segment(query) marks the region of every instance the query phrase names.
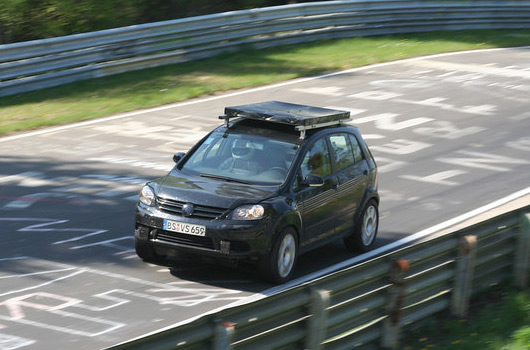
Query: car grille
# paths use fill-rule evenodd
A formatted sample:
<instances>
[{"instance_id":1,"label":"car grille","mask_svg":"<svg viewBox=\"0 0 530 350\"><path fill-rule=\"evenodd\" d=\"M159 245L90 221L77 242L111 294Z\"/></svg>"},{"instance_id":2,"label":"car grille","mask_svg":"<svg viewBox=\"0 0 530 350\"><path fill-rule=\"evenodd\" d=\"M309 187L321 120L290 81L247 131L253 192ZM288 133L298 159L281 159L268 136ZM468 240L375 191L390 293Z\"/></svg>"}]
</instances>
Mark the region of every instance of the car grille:
<instances>
[{"instance_id":1,"label":"car grille","mask_svg":"<svg viewBox=\"0 0 530 350\"><path fill-rule=\"evenodd\" d=\"M249 244L245 242L235 241L230 241L230 250L234 252L246 252L250 250L250 248Z\"/></svg>"},{"instance_id":2,"label":"car grille","mask_svg":"<svg viewBox=\"0 0 530 350\"><path fill-rule=\"evenodd\" d=\"M227 208L212 207L208 206L196 205L194 203L194 213L189 217L195 218L208 219L212 220L217 218L226 212ZM178 201L170 199L158 197L158 206L161 211L175 215L184 216L183 211L183 207L187 202Z\"/></svg>"},{"instance_id":3,"label":"car grille","mask_svg":"<svg viewBox=\"0 0 530 350\"><path fill-rule=\"evenodd\" d=\"M167 243L173 244L177 244L195 247L210 249L215 249L215 247L212 239L208 237L191 235L161 230L157 230L155 237L156 240Z\"/></svg>"}]
</instances>

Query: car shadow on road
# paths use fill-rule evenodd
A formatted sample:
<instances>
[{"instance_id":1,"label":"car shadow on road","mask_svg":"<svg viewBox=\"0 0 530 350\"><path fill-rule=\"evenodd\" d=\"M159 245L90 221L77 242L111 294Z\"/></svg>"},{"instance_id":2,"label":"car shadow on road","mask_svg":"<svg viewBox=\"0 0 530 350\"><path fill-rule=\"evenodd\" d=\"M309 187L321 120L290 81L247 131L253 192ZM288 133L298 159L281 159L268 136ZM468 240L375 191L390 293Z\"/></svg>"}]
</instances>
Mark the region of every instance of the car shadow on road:
<instances>
[{"instance_id":1,"label":"car shadow on road","mask_svg":"<svg viewBox=\"0 0 530 350\"><path fill-rule=\"evenodd\" d=\"M236 264L226 261L204 258L186 254L182 254L177 257L173 257L157 262L168 267L171 275L180 280L223 288L259 293L276 286L274 284L264 281L260 276L258 267L256 262L250 262L242 261ZM302 278L307 275L319 275L320 270L333 271L335 267L339 270L348 267L342 265L351 259L364 261L363 254L350 251L344 245L340 239L324 246L301 255L298 259L293 279ZM385 246L395 240L380 237L376 242L375 249ZM391 233L390 236L407 236L403 233Z\"/></svg>"},{"instance_id":2,"label":"car shadow on road","mask_svg":"<svg viewBox=\"0 0 530 350\"><path fill-rule=\"evenodd\" d=\"M183 254L177 257L173 257L166 259L161 263L168 267L171 275L182 281L187 281L200 284L222 288L257 293L272 286L272 284L260 279L258 267L255 262L247 261L241 261L237 263L223 260L217 260Z\"/></svg>"}]
</instances>

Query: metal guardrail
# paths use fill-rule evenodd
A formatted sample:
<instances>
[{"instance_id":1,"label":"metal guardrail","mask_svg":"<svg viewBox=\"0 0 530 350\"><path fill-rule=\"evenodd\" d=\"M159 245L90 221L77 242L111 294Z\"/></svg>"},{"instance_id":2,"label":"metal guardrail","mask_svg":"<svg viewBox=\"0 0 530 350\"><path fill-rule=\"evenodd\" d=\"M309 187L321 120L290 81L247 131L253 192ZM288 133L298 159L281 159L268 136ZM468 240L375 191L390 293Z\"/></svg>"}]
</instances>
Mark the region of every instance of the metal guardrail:
<instances>
[{"instance_id":1,"label":"metal guardrail","mask_svg":"<svg viewBox=\"0 0 530 350\"><path fill-rule=\"evenodd\" d=\"M144 350L203 349L227 350L264 349L377 349L381 348L396 349L399 345L399 330L438 312L449 309L458 318L466 315L471 294L502 282L509 276L514 276L518 287L528 288L530 277L530 205L455 232L409 246L260 300L220 311L200 318L190 323L156 333L109 348L113 350Z\"/></svg>"},{"instance_id":2,"label":"metal guardrail","mask_svg":"<svg viewBox=\"0 0 530 350\"><path fill-rule=\"evenodd\" d=\"M459 1L437 0L355 0L306 3L231 12L139 25L61 37L4 45L0 45L0 97L38 89L140 69L214 56L222 52L241 50L246 47L259 48L300 43L322 39L331 39L360 36L432 31L439 30L530 28L530 1L485 0L481 1L467 0Z\"/></svg>"}]
</instances>

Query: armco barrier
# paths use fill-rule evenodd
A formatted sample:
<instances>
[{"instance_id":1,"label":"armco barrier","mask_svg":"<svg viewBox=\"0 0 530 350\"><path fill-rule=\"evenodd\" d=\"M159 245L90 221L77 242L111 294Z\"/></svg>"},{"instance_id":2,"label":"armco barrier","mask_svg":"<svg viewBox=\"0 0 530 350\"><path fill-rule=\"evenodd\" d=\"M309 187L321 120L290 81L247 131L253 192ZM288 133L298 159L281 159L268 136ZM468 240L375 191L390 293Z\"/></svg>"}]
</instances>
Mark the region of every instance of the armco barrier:
<instances>
[{"instance_id":1,"label":"armco barrier","mask_svg":"<svg viewBox=\"0 0 530 350\"><path fill-rule=\"evenodd\" d=\"M520 288L528 288L530 271L530 205L455 232L449 233L430 240L414 244L393 252L259 300L204 316L192 322L114 346L112 350L133 350L213 349L218 350L271 349L394 349L398 348L400 331L418 321L444 310L449 310L457 317L463 317L467 314L470 295L504 281L512 275Z\"/></svg>"},{"instance_id":2,"label":"armco barrier","mask_svg":"<svg viewBox=\"0 0 530 350\"><path fill-rule=\"evenodd\" d=\"M222 52L239 50L246 47L260 48L326 39L362 36L432 31L439 30L530 28L530 1L494 1L400 0L355 0L316 2L230 12L126 27L62 37L4 45L0 45L0 96L4 96L123 72L213 56Z\"/></svg>"}]
</instances>

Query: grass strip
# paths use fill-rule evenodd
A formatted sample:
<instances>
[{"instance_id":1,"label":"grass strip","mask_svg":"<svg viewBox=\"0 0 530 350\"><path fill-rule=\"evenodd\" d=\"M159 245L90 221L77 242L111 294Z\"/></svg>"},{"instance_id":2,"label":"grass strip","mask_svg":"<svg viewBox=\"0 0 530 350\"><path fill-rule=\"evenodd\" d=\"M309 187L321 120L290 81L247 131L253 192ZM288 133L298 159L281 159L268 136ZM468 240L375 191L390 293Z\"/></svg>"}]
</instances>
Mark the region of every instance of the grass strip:
<instances>
[{"instance_id":1,"label":"grass strip","mask_svg":"<svg viewBox=\"0 0 530 350\"><path fill-rule=\"evenodd\" d=\"M238 89L242 89L378 63L438 53L488 48L523 46L530 45L530 29L520 30L484 30L422 33L372 37L364 37L321 41L291 46L286 46L260 50L246 50L236 53L224 54L207 59L125 73L6 97L0 98L0 136L15 132L103 117L123 112L163 105Z\"/></svg>"},{"instance_id":2,"label":"grass strip","mask_svg":"<svg viewBox=\"0 0 530 350\"><path fill-rule=\"evenodd\" d=\"M530 350L530 291L518 291L497 287L480 295L471 305L471 313L467 319L458 319L442 317L435 317L423 322L423 325L407 333L402 339L402 350L496 350Z\"/></svg>"}]
</instances>

